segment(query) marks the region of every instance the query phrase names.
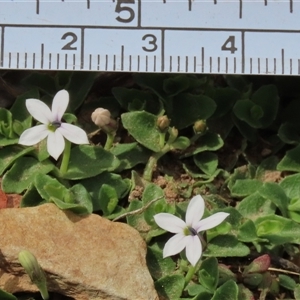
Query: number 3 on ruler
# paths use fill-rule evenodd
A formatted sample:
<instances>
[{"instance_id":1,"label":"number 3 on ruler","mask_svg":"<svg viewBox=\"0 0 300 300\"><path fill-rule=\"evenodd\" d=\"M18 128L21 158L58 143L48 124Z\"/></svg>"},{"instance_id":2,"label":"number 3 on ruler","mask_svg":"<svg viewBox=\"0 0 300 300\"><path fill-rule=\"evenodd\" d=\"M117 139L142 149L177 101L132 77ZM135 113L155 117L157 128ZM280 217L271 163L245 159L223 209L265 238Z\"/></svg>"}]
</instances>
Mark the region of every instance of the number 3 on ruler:
<instances>
[{"instance_id":1,"label":"number 3 on ruler","mask_svg":"<svg viewBox=\"0 0 300 300\"><path fill-rule=\"evenodd\" d=\"M238 49L235 46L235 36L229 36L228 38L222 46L221 49L222 50L226 51L230 51L232 55L234 53L236 53L234 52Z\"/></svg>"}]
</instances>

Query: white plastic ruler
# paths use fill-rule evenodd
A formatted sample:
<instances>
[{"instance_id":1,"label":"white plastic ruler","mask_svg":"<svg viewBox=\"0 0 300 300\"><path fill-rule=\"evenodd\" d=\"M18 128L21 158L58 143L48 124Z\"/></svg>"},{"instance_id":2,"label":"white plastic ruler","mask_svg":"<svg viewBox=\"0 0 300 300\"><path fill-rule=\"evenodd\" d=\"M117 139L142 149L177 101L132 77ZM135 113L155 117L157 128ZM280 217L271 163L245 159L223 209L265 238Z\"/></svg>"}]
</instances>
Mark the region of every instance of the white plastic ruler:
<instances>
[{"instance_id":1,"label":"white plastic ruler","mask_svg":"<svg viewBox=\"0 0 300 300\"><path fill-rule=\"evenodd\" d=\"M150 72L192 73L300 75L300 2L293 0L85 0L0 0L0 68L5 69L71 70Z\"/></svg>"}]
</instances>

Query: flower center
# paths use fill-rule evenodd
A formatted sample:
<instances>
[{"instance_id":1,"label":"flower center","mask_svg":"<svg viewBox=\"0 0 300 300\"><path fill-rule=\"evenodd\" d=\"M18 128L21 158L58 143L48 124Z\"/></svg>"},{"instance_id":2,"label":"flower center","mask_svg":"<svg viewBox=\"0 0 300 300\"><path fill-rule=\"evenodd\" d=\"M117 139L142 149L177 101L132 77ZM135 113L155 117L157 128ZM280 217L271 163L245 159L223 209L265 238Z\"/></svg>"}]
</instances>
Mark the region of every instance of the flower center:
<instances>
[{"instance_id":1,"label":"flower center","mask_svg":"<svg viewBox=\"0 0 300 300\"><path fill-rule=\"evenodd\" d=\"M197 231L193 228L188 226L188 227L185 228L184 233L186 236L190 235L195 236L197 235Z\"/></svg>"},{"instance_id":2,"label":"flower center","mask_svg":"<svg viewBox=\"0 0 300 300\"><path fill-rule=\"evenodd\" d=\"M53 122L48 125L48 129L53 132L55 132L55 130L61 126L61 122L55 121Z\"/></svg>"}]
</instances>

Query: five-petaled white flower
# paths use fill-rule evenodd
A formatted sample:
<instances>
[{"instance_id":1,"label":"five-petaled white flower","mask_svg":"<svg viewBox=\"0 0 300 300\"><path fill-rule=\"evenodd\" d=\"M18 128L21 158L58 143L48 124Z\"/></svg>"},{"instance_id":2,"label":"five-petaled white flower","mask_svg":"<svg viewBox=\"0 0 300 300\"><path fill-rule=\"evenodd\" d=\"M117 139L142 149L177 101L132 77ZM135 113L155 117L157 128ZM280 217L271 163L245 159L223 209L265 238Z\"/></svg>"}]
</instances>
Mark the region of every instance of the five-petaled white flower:
<instances>
[{"instance_id":1,"label":"five-petaled white flower","mask_svg":"<svg viewBox=\"0 0 300 300\"><path fill-rule=\"evenodd\" d=\"M202 231L210 229L219 225L230 214L223 212L218 212L200 221L202 217L205 209L205 204L203 198L199 195L192 197L186 212L185 222L179 218L169 213L161 213L154 215L155 222L163 229L177 234L168 240L163 250L163 258L174 255L180 252L186 247L186 256L189 262L194 266L196 265L202 254L202 247L198 233Z\"/></svg>"},{"instance_id":2,"label":"five-petaled white flower","mask_svg":"<svg viewBox=\"0 0 300 300\"><path fill-rule=\"evenodd\" d=\"M42 124L26 130L22 133L19 140L19 144L28 146L36 144L47 137L47 148L48 152L56 161L65 148L65 138L71 142L77 144L88 144L89 142L85 131L74 125L61 122L62 117L66 110L69 102L69 93L65 90L60 90L54 97L52 105L52 110L43 102L37 99L26 99L26 105L27 109L32 116Z\"/></svg>"}]
</instances>

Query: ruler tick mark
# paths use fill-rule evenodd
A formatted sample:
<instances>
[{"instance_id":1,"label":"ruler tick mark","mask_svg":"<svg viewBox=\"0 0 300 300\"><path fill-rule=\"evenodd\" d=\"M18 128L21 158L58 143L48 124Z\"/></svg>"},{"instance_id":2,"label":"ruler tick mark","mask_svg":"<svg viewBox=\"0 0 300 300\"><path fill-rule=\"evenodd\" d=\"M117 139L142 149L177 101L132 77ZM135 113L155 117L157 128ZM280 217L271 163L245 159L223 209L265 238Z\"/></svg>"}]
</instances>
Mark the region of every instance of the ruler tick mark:
<instances>
[{"instance_id":1,"label":"ruler tick mark","mask_svg":"<svg viewBox=\"0 0 300 300\"><path fill-rule=\"evenodd\" d=\"M228 57L226 57L226 63L225 72L227 75L228 71Z\"/></svg>"},{"instance_id":2,"label":"ruler tick mark","mask_svg":"<svg viewBox=\"0 0 300 300\"><path fill-rule=\"evenodd\" d=\"M250 58L250 74L252 74L252 58Z\"/></svg>"},{"instance_id":3,"label":"ruler tick mark","mask_svg":"<svg viewBox=\"0 0 300 300\"><path fill-rule=\"evenodd\" d=\"M27 68L27 52L25 52L25 68Z\"/></svg>"},{"instance_id":4,"label":"ruler tick mark","mask_svg":"<svg viewBox=\"0 0 300 300\"><path fill-rule=\"evenodd\" d=\"M100 56L98 53L97 58L97 69L99 72L100 68Z\"/></svg>"},{"instance_id":5,"label":"ruler tick mark","mask_svg":"<svg viewBox=\"0 0 300 300\"><path fill-rule=\"evenodd\" d=\"M76 64L76 56L74 52L73 57L73 70L75 70Z\"/></svg>"},{"instance_id":6,"label":"ruler tick mark","mask_svg":"<svg viewBox=\"0 0 300 300\"><path fill-rule=\"evenodd\" d=\"M17 54L17 69L19 69L19 51Z\"/></svg>"},{"instance_id":7,"label":"ruler tick mark","mask_svg":"<svg viewBox=\"0 0 300 300\"><path fill-rule=\"evenodd\" d=\"M260 74L260 58L258 58L258 74Z\"/></svg>"},{"instance_id":8,"label":"ruler tick mark","mask_svg":"<svg viewBox=\"0 0 300 300\"><path fill-rule=\"evenodd\" d=\"M60 58L59 53L57 53L57 69L59 69L59 60Z\"/></svg>"},{"instance_id":9,"label":"ruler tick mark","mask_svg":"<svg viewBox=\"0 0 300 300\"><path fill-rule=\"evenodd\" d=\"M109 70L108 69L108 55L104 56L106 57L105 62L105 71Z\"/></svg>"},{"instance_id":10,"label":"ruler tick mark","mask_svg":"<svg viewBox=\"0 0 300 300\"><path fill-rule=\"evenodd\" d=\"M276 58L274 58L274 75L276 75Z\"/></svg>"},{"instance_id":11,"label":"ruler tick mark","mask_svg":"<svg viewBox=\"0 0 300 300\"><path fill-rule=\"evenodd\" d=\"M42 42L41 47L41 69L43 69L44 61L44 45Z\"/></svg>"},{"instance_id":12,"label":"ruler tick mark","mask_svg":"<svg viewBox=\"0 0 300 300\"><path fill-rule=\"evenodd\" d=\"M49 68L51 71L51 53L49 53Z\"/></svg>"},{"instance_id":13,"label":"ruler tick mark","mask_svg":"<svg viewBox=\"0 0 300 300\"><path fill-rule=\"evenodd\" d=\"M140 57L138 54L137 61L138 59L137 70L139 73L140 69Z\"/></svg>"},{"instance_id":14,"label":"ruler tick mark","mask_svg":"<svg viewBox=\"0 0 300 300\"><path fill-rule=\"evenodd\" d=\"M196 56L194 56L194 73L196 73L196 67L197 65Z\"/></svg>"},{"instance_id":15,"label":"ruler tick mark","mask_svg":"<svg viewBox=\"0 0 300 300\"><path fill-rule=\"evenodd\" d=\"M290 13L293 13L293 0L290 0Z\"/></svg>"},{"instance_id":16,"label":"ruler tick mark","mask_svg":"<svg viewBox=\"0 0 300 300\"><path fill-rule=\"evenodd\" d=\"M204 73L204 47L202 47L201 50L201 64L202 68L201 66L201 72Z\"/></svg>"},{"instance_id":17,"label":"ruler tick mark","mask_svg":"<svg viewBox=\"0 0 300 300\"><path fill-rule=\"evenodd\" d=\"M39 14L40 8L40 0L36 0L36 14Z\"/></svg>"},{"instance_id":18,"label":"ruler tick mark","mask_svg":"<svg viewBox=\"0 0 300 300\"><path fill-rule=\"evenodd\" d=\"M292 59L290 59L290 75L292 75Z\"/></svg>"},{"instance_id":19,"label":"ruler tick mark","mask_svg":"<svg viewBox=\"0 0 300 300\"><path fill-rule=\"evenodd\" d=\"M90 53L89 58L89 70L93 69L92 68L92 56Z\"/></svg>"},{"instance_id":20,"label":"ruler tick mark","mask_svg":"<svg viewBox=\"0 0 300 300\"><path fill-rule=\"evenodd\" d=\"M236 57L234 57L234 74L236 74Z\"/></svg>"},{"instance_id":21,"label":"ruler tick mark","mask_svg":"<svg viewBox=\"0 0 300 300\"><path fill-rule=\"evenodd\" d=\"M298 59L298 75L300 75L300 59Z\"/></svg>"},{"instance_id":22,"label":"ruler tick mark","mask_svg":"<svg viewBox=\"0 0 300 300\"><path fill-rule=\"evenodd\" d=\"M124 45L122 45L121 48L121 71L125 70L124 69Z\"/></svg>"},{"instance_id":23,"label":"ruler tick mark","mask_svg":"<svg viewBox=\"0 0 300 300\"><path fill-rule=\"evenodd\" d=\"M146 54L146 72L148 72L148 56Z\"/></svg>"},{"instance_id":24,"label":"ruler tick mark","mask_svg":"<svg viewBox=\"0 0 300 300\"><path fill-rule=\"evenodd\" d=\"M9 52L9 68L11 68L11 52Z\"/></svg>"},{"instance_id":25,"label":"ruler tick mark","mask_svg":"<svg viewBox=\"0 0 300 300\"><path fill-rule=\"evenodd\" d=\"M156 72L156 54L154 57L154 72Z\"/></svg>"},{"instance_id":26,"label":"ruler tick mark","mask_svg":"<svg viewBox=\"0 0 300 300\"><path fill-rule=\"evenodd\" d=\"M33 64L32 68L35 69L35 53L33 53Z\"/></svg>"},{"instance_id":27,"label":"ruler tick mark","mask_svg":"<svg viewBox=\"0 0 300 300\"><path fill-rule=\"evenodd\" d=\"M132 57L133 56L129 55L129 69L130 73L132 69Z\"/></svg>"},{"instance_id":28,"label":"ruler tick mark","mask_svg":"<svg viewBox=\"0 0 300 300\"><path fill-rule=\"evenodd\" d=\"M113 55L113 71L117 70L116 69L116 55Z\"/></svg>"},{"instance_id":29,"label":"ruler tick mark","mask_svg":"<svg viewBox=\"0 0 300 300\"><path fill-rule=\"evenodd\" d=\"M268 58L266 58L266 74L268 74Z\"/></svg>"},{"instance_id":30,"label":"ruler tick mark","mask_svg":"<svg viewBox=\"0 0 300 300\"><path fill-rule=\"evenodd\" d=\"M282 69L282 74L284 74L284 49L281 49L281 55Z\"/></svg>"},{"instance_id":31,"label":"ruler tick mark","mask_svg":"<svg viewBox=\"0 0 300 300\"><path fill-rule=\"evenodd\" d=\"M186 65L185 71L187 74L188 70L188 56L186 56L186 61L185 63Z\"/></svg>"},{"instance_id":32,"label":"ruler tick mark","mask_svg":"<svg viewBox=\"0 0 300 300\"><path fill-rule=\"evenodd\" d=\"M178 56L177 59L177 72L180 72L180 56Z\"/></svg>"},{"instance_id":33,"label":"ruler tick mark","mask_svg":"<svg viewBox=\"0 0 300 300\"><path fill-rule=\"evenodd\" d=\"M210 73L212 73L212 57L209 58L210 64Z\"/></svg>"},{"instance_id":34,"label":"ruler tick mark","mask_svg":"<svg viewBox=\"0 0 300 300\"><path fill-rule=\"evenodd\" d=\"M69 69L68 68L68 56L66 52L65 57L65 70Z\"/></svg>"}]
</instances>

